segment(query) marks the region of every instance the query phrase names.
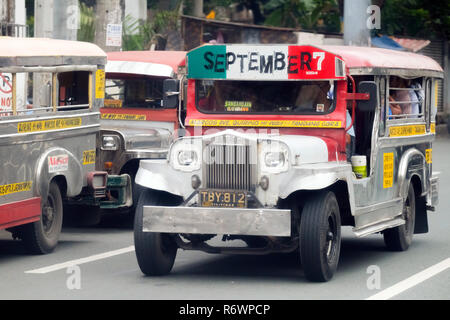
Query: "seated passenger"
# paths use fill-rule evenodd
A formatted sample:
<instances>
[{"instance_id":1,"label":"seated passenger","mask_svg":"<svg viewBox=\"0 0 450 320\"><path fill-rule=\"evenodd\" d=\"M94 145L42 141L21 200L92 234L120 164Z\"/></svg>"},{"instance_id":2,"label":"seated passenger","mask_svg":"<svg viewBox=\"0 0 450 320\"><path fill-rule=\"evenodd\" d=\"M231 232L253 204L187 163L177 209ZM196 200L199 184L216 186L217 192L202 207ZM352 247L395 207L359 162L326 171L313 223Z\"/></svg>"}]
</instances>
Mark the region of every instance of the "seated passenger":
<instances>
[{"instance_id":1,"label":"seated passenger","mask_svg":"<svg viewBox=\"0 0 450 320\"><path fill-rule=\"evenodd\" d=\"M390 104L389 115L408 115L412 114L412 104L407 102L411 102L410 94L409 90L402 90L408 87L405 79L398 77L391 77L390 88L390 93L389 100ZM401 90L395 90L399 88Z\"/></svg>"}]
</instances>

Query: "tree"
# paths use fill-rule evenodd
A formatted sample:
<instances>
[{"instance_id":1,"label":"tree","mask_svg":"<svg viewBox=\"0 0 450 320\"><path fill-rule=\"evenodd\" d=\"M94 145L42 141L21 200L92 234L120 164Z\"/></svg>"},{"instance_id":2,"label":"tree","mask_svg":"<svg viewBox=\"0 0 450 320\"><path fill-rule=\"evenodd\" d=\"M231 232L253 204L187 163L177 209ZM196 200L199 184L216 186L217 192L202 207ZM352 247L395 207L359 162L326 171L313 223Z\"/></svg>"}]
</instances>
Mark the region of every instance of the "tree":
<instances>
[{"instance_id":1,"label":"tree","mask_svg":"<svg viewBox=\"0 0 450 320\"><path fill-rule=\"evenodd\" d=\"M390 35L408 36L426 38L434 37L444 39L450 39L450 2L438 0L386 0L382 2L381 19L382 23L380 33Z\"/></svg>"}]
</instances>

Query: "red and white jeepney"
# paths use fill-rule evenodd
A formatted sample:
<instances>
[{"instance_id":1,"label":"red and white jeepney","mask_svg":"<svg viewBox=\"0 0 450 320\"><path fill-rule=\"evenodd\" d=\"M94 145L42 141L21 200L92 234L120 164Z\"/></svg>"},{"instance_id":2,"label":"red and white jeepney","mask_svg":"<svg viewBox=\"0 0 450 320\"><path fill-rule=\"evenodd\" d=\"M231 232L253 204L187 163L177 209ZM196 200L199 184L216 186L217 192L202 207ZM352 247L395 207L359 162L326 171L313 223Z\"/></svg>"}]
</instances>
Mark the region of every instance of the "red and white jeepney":
<instances>
[{"instance_id":1,"label":"red and white jeepney","mask_svg":"<svg viewBox=\"0 0 450 320\"><path fill-rule=\"evenodd\" d=\"M148 275L162 275L171 271L178 248L216 253L262 254L299 251L306 278L315 281L328 281L337 269L341 245L341 226L352 226L357 237L382 232L388 247L394 250L407 250L415 233L428 233L427 210L434 210L437 200L438 178L432 173L432 142L435 136L436 80L444 75L440 66L432 59L416 54L371 48L325 46L321 47L290 45L207 45L189 52L187 56L186 128L189 134L172 143L167 160L142 160L135 181L147 189L142 193L137 207L134 233L137 259L141 270ZM248 246L218 246L207 242L218 235L223 235L222 241L242 239Z\"/></svg>"}]
</instances>

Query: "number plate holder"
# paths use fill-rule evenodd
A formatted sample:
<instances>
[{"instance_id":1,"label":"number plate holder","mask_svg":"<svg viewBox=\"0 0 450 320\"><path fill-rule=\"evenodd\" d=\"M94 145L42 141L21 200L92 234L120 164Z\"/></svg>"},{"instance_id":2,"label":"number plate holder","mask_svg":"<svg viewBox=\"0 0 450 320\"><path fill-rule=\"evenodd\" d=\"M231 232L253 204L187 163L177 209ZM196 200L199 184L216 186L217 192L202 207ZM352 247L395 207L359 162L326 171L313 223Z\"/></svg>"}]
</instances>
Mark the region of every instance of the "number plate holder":
<instances>
[{"instance_id":1,"label":"number plate holder","mask_svg":"<svg viewBox=\"0 0 450 320\"><path fill-rule=\"evenodd\" d=\"M218 207L225 208L223 207L234 208L247 208L248 200L247 201L248 191L241 191L219 190L212 190L200 189L199 192L199 202L201 207Z\"/></svg>"}]
</instances>

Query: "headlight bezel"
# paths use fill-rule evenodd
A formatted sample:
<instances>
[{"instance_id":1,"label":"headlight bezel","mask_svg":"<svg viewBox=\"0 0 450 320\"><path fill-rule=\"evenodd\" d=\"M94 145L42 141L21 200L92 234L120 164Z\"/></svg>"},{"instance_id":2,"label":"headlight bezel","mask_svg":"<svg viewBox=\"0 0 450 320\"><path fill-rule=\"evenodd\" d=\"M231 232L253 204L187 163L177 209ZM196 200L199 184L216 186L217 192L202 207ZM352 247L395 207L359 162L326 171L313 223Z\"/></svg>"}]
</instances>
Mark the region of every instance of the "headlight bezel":
<instances>
[{"instance_id":1,"label":"headlight bezel","mask_svg":"<svg viewBox=\"0 0 450 320\"><path fill-rule=\"evenodd\" d=\"M115 135L107 134L103 135L102 134L101 146L101 150L106 151L115 151L119 150L119 146L120 140L119 136Z\"/></svg>"},{"instance_id":2,"label":"headlight bezel","mask_svg":"<svg viewBox=\"0 0 450 320\"><path fill-rule=\"evenodd\" d=\"M173 143L170 149L169 154L169 162L172 167L176 170L187 172L191 172L201 170L202 156L201 142L200 145L196 140L198 139L188 139L182 138ZM181 154L187 154L191 153L192 157L192 161L187 161L183 164L180 160Z\"/></svg>"},{"instance_id":3,"label":"headlight bezel","mask_svg":"<svg viewBox=\"0 0 450 320\"><path fill-rule=\"evenodd\" d=\"M261 172L266 173L278 174L289 171L289 148L284 142L275 140L265 140L261 142L260 155L260 164ZM275 159L278 154L278 163L274 163L270 164L269 158Z\"/></svg>"}]
</instances>

